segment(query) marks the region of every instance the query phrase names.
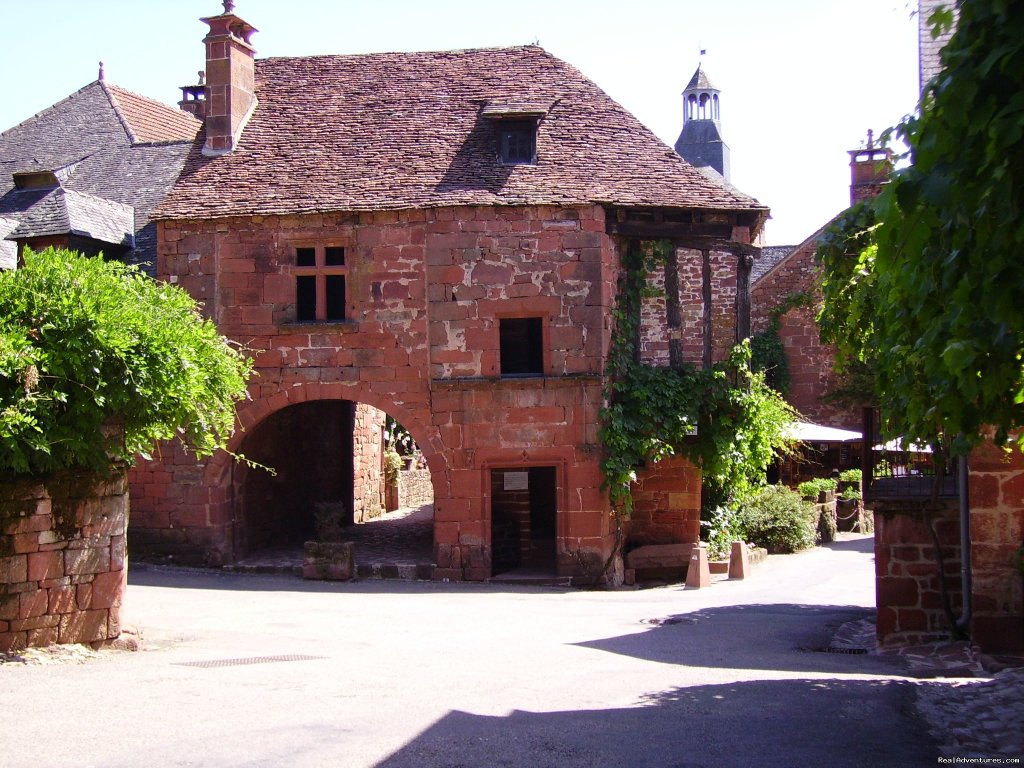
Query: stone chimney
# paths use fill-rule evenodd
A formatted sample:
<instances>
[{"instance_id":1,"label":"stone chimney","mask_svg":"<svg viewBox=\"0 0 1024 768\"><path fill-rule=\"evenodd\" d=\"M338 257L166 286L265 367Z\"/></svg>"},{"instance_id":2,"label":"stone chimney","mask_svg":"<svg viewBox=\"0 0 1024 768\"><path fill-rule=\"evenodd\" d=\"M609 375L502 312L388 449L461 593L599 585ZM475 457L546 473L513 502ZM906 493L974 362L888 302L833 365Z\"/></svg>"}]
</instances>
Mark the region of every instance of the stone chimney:
<instances>
[{"instance_id":1,"label":"stone chimney","mask_svg":"<svg viewBox=\"0 0 1024 768\"><path fill-rule=\"evenodd\" d=\"M232 0L223 0L224 14L200 19L211 28L204 40L206 47L206 78L203 105L195 107L197 116L200 110L206 122L206 142L202 151L204 155L215 156L230 153L236 147L244 127L256 106L254 87L254 51L249 39L257 30L233 13L234 7ZM184 87L183 94L185 103L189 103L189 95L185 91L195 87Z\"/></svg>"},{"instance_id":2,"label":"stone chimney","mask_svg":"<svg viewBox=\"0 0 1024 768\"><path fill-rule=\"evenodd\" d=\"M205 71L198 71L198 85L181 86L182 96L182 100L177 103L181 110L189 113L200 120L204 120L206 115L205 84Z\"/></svg>"},{"instance_id":3,"label":"stone chimney","mask_svg":"<svg viewBox=\"0 0 1024 768\"><path fill-rule=\"evenodd\" d=\"M851 206L879 195L883 184L888 183L893 166L892 151L885 147L875 146L872 130L868 130L867 147L861 149L849 151L850 157L851 177L850 196Z\"/></svg>"}]
</instances>

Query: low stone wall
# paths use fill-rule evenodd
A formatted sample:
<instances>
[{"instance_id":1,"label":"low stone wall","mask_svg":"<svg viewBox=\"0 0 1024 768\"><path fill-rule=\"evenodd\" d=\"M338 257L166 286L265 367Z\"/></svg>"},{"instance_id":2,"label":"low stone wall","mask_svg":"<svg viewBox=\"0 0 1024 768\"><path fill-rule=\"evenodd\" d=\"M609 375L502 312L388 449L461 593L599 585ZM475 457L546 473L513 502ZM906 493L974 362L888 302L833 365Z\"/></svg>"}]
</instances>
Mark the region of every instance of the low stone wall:
<instances>
[{"instance_id":1,"label":"low stone wall","mask_svg":"<svg viewBox=\"0 0 1024 768\"><path fill-rule=\"evenodd\" d=\"M399 507L416 507L433 502L433 488L429 469L410 469L399 472Z\"/></svg>"},{"instance_id":2,"label":"low stone wall","mask_svg":"<svg viewBox=\"0 0 1024 768\"><path fill-rule=\"evenodd\" d=\"M6 652L58 643L103 643L120 635L120 612L127 576L125 534L129 508L126 477L121 470L111 477L102 479L92 474L61 473L44 479L32 478L0 484L0 651Z\"/></svg>"}]
</instances>

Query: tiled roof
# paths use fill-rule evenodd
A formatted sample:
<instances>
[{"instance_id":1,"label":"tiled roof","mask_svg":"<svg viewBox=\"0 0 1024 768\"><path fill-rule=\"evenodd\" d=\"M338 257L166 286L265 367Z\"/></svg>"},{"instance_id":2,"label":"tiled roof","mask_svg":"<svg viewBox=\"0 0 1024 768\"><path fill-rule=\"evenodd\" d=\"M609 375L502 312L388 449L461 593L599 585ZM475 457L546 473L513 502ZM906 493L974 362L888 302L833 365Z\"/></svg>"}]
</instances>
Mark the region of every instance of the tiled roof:
<instances>
[{"instance_id":1,"label":"tiled roof","mask_svg":"<svg viewBox=\"0 0 1024 768\"><path fill-rule=\"evenodd\" d=\"M8 235L9 239L29 238L65 234L72 234L111 244L128 246L132 244L134 229L134 210L130 206L82 193L57 188L46 190L18 191L15 195L31 199L31 203L23 210L18 227Z\"/></svg>"},{"instance_id":2,"label":"tiled roof","mask_svg":"<svg viewBox=\"0 0 1024 768\"><path fill-rule=\"evenodd\" d=\"M173 109L103 82L95 81L20 124L0 134L0 217L20 219L30 212L29 196L14 189L13 174L17 172L49 170L56 171L63 188L134 208L135 250L128 258L135 263L156 262L155 225L149 221L150 210L162 199L182 168L199 123L188 114L180 121Z\"/></svg>"},{"instance_id":3,"label":"tiled roof","mask_svg":"<svg viewBox=\"0 0 1024 768\"><path fill-rule=\"evenodd\" d=\"M202 157L203 135L197 139L182 176L154 216L158 218L214 218L226 216L349 210L375 210L456 205L563 205L601 203L629 206L765 210L756 200L698 172L576 69L535 46L498 49L265 59L256 61L257 107L234 153L214 158ZM495 122L482 114L489 105L525 105L548 109L538 125L536 165L502 165L497 161Z\"/></svg>"},{"instance_id":4,"label":"tiled roof","mask_svg":"<svg viewBox=\"0 0 1024 768\"><path fill-rule=\"evenodd\" d=\"M759 255L755 256L750 275L750 284L753 285L764 275L787 256L795 250L798 246L794 245L784 245L782 246L768 246L762 247Z\"/></svg>"},{"instance_id":5,"label":"tiled roof","mask_svg":"<svg viewBox=\"0 0 1024 768\"><path fill-rule=\"evenodd\" d=\"M201 127L201 122L191 115L180 110L112 85L101 82L115 110L122 120L133 143L150 143L184 141L192 141Z\"/></svg>"},{"instance_id":6,"label":"tiled roof","mask_svg":"<svg viewBox=\"0 0 1024 768\"><path fill-rule=\"evenodd\" d=\"M19 223L17 219L0 217L0 269L14 269L17 265L17 243L4 239L9 234L17 227Z\"/></svg>"}]
</instances>

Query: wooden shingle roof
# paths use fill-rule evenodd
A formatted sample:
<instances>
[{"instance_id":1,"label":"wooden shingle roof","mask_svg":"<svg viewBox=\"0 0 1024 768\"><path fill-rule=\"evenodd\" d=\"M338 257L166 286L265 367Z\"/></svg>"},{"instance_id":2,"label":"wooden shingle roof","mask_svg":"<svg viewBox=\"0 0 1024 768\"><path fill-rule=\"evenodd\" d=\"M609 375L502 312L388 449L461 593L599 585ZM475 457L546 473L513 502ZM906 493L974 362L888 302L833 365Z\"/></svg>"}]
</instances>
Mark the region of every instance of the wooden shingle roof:
<instances>
[{"instance_id":1,"label":"wooden shingle roof","mask_svg":"<svg viewBox=\"0 0 1024 768\"><path fill-rule=\"evenodd\" d=\"M575 68L535 46L440 52L277 58L256 61L257 106L234 153L213 158L202 156L203 134L196 141L180 179L153 218L192 218L468 205L562 205L604 203L620 206L764 211L756 200L695 170ZM535 165L503 165L497 160L496 105L531 105L539 120Z\"/></svg>"}]
</instances>

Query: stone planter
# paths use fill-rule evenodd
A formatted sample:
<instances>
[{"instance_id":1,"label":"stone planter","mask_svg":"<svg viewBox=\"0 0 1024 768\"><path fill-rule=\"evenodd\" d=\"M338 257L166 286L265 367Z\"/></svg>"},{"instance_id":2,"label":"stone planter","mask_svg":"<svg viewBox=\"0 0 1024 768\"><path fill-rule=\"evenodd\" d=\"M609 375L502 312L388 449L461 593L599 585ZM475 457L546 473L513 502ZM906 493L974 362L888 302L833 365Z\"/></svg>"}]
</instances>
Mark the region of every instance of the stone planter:
<instances>
[{"instance_id":1,"label":"stone planter","mask_svg":"<svg viewBox=\"0 0 1024 768\"><path fill-rule=\"evenodd\" d=\"M350 580L355 575L354 552L354 542L331 543L323 542L306 542L304 546L303 579L322 580Z\"/></svg>"}]
</instances>

